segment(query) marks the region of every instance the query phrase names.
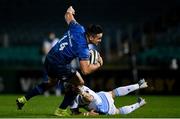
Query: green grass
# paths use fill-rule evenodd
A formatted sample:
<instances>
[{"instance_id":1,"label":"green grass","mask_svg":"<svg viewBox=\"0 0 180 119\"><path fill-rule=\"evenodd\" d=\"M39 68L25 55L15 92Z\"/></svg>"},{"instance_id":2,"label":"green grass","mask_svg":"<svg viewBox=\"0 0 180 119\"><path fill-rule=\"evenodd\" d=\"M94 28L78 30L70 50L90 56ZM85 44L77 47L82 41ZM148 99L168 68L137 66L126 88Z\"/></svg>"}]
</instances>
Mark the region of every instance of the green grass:
<instances>
[{"instance_id":1,"label":"green grass","mask_svg":"<svg viewBox=\"0 0 180 119\"><path fill-rule=\"evenodd\" d=\"M23 109L24 110L17 110L16 107L15 101L18 96L19 95L0 95L0 117L7 118L15 118L13 117L20 118L29 118L34 117L38 118L42 117L51 118L55 118L57 117L53 115L54 110L58 107L59 103L62 101L62 97L50 96L51 97L38 96L33 98L27 103ZM149 118L153 117L158 118L170 118L174 117L179 118L180 116L180 96L141 96L146 99L147 103L146 105L137 110L130 114L126 115L118 115L106 116L108 115L99 116L97 117L106 118L132 118L130 117L137 118L144 118L149 117ZM128 105L133 103L137 101L135 96L123 96L125 97L120 97L115 99L115 100L117 107L122 106ZM73 118L78 117L84 117L82 116L72 116Z\"/></svg>"}]
</instances>

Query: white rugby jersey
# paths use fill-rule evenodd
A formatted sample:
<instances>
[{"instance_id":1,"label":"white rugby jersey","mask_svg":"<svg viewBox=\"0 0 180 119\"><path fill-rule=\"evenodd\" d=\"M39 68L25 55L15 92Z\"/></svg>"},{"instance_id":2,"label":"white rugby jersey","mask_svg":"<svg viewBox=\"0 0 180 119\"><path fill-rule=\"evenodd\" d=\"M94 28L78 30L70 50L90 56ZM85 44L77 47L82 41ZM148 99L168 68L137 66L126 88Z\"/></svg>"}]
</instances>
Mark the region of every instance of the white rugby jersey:
<instances>
[{"instance_id":1,"label":"white rugby jersey","mask_svg":"<svg viewBox=\"0 0 180 119\"><path fill-rule=\"evenodd\" d=\"M107 92L102 91L97 93L96 93L92 90L85 86L83 86L83 90L87 92L88 91L94 98L92 102L88 104L88 103L83 100L82 96L78 95L71 106L70 107L71 109L75 108L82 107L88 110L93 110L97 112L102 114L106 114L111 115L116 114L116 110L117 110L114 104L114 100L111 95Z\"/></svg>"},{"instance_id":2,"label":"white rugby jersey","mask_svg":"<svg viewBox=\"0 0 180 119\"><path fill-rule=\"evenodd\" d=\"M98 95L92 90L86 86L83 86L83 91L87 92L93 96L93 101L89 104L83 100L82 96L78 95L75 100L74 100L72 105L70 105L70 107L71 109L80 107L84 107L88 110L93 110L91 109L95 110L99 110L97 109L97 105L100 105L102 102L101 97L98 96L100 95Z\"/></svg>"}]
</instances>

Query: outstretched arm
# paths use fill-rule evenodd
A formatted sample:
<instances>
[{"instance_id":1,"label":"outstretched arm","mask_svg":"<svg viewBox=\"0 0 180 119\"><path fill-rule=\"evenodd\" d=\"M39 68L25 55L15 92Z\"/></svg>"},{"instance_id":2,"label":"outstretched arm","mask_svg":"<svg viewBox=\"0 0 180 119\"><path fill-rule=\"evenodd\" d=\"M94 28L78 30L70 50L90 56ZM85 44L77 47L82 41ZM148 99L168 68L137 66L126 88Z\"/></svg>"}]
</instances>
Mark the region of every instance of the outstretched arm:
<instances>
[{"instance_id":1,"label":"outstretched arm","mask_svg":"<svg viewBox=\"0 0 180 119\"><path fill-rule=\"evenodd\" d=\"M75 109L70 109L72 113L72 115L77 115L90 116L95 116L100 114L94 111L95 110L91 110L88 112L81 112L80 113L79 108L73 108Z\"/></svg>"},{"instance_id":2,"label":"outstretched arm","mask_svg":"<svg viewBox=\"0 0 180 119\"><path fill-rule=\"evenodd\" d=\"M72 7L71 5L67 10L65 14L65 19L68 25L69 25L71 21L76 21L74 17L75 11Z\"/></svg>"},{"instance_id":3,"label":"outstretched arm","mask_svg":"<svg viewBox=\"0 0 180 119\"><path fill-rule=\"evenodd\" d=\"M93 110L92 110L88 112L84 112L83 115L86 116L96 116L100 114L98 113Z\"/></svg>"}]
</instances>

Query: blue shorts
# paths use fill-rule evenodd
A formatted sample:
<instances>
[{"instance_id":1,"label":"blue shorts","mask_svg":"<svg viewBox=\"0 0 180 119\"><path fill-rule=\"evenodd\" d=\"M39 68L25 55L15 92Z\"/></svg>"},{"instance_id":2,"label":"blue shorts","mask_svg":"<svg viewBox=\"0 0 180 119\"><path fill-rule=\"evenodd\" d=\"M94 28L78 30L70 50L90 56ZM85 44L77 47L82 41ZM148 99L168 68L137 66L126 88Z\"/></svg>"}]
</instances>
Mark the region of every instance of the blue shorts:
<instances>
[{"instance_id":1,"label":"blue shorts","mask_svg":"<svg viewBox=\"0 0 180 119\"><path fill-rule=\"evenodd\" d=\"M103 91L96 93L101 97L102 103L101 105L98 105L98 109L101 114L105 114L112 115L117 114L116 111L117 110L115 105L114 104L114 100L109 92L106 92Z\"/></svg>"},{"instance_id":2,"label":"blue shorts","mask_svg":"<svg viewBox=\"0 0 180 119\"><path fill-rule=\"evenodd\" d=\"M49 77L53 79L56 79L67 82L68 81L74 76L76 75L76 69L72 68L70 64L54 64L56 63L52 62L52 59L51 59L47 57L46 57L44 65L45 65L45 69Z\"/></svg>"}]
</instances>

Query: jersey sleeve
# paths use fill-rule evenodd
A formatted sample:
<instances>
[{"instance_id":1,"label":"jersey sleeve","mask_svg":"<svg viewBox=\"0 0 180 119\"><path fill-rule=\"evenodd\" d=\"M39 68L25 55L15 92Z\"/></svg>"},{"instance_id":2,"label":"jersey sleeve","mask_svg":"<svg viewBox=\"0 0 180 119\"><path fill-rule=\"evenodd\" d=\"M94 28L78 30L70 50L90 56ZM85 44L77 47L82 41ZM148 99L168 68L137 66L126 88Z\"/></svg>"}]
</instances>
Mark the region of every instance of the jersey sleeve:
<instances>
[{"instance_id":1,"label":"jersey sleeve","mask_svg":"<svg viewBox=\"0 0 180 119\"><path fill-rule=\"evenodd\" d=\"M75 21L71 21L69 25L69 28L70 32L77 32L84 33L85 31L84 27L79 24L79 23Z\"/></svg>"},{"instance_id":2,"label":"jersey sleeve","mask_svg":"<svg viewBox=\"0 0 180 119\"><path fill-rule=\"evenodd\" d=\"M79 42L78 45L78 54L79 60L89 60L90 54L88 46L86 42ZM81 38L81 41L86 41L84 40L86 39L83 40L83 38Z\"/></svg>"},{"instance_id":3,"label":"jersey sleeve","mask_svg":"<svg viewBox=\"0 0 180 119\"><path fill-rule=\"evenodd\" d=\"M89 51L90 50L86 47L81 46L80 48L79 46L79 53L78 54L79 60L89 60L90 55Z\"/></svg>"},{"instance_id":4,"label":"jersey sleeve","mask_svg":"<svg viewBox=\"0 0 180 119\"><path fill-rule=\"evenodd\" d=\"M79 59L80 60L89 60L90 55L88 46L87 41L85 36L85 32L84 27L80 25L80 24L75 21L71 21L69 25L69 29L72 36L75 42L77 47L76 48L77 56Z\"/></svg>"},{"instance_id":5,"label":"jersey sleeve","mask_svg":"<svg viewBox=\"0 0 180 119\"><path fill-rule=\"evenodd\" d=\"M76 45L74 46L76 46L75 51L76 49L77 56L79 59L80 60L89 60L90 55L87 41L85 37L84 33L78 33L80 32L76 33L72 33L73 38Z\"/></svg>"}]
</instances>

